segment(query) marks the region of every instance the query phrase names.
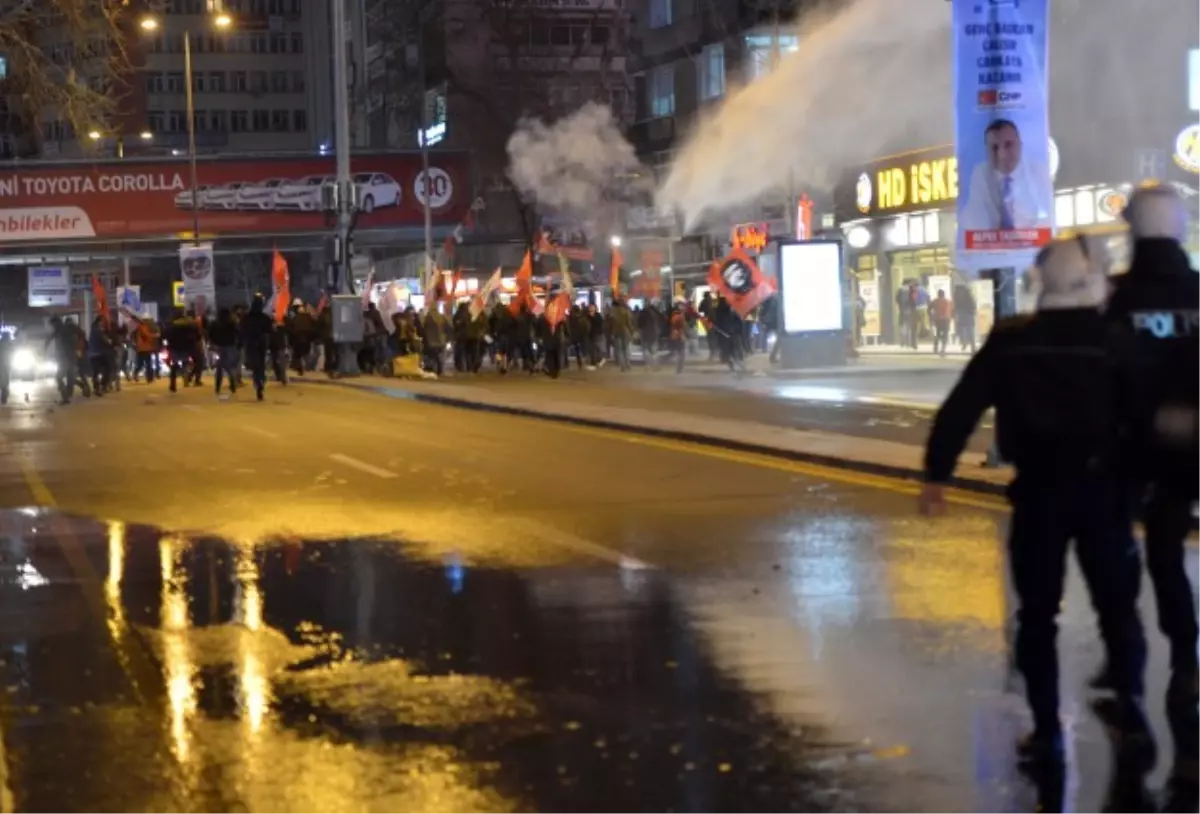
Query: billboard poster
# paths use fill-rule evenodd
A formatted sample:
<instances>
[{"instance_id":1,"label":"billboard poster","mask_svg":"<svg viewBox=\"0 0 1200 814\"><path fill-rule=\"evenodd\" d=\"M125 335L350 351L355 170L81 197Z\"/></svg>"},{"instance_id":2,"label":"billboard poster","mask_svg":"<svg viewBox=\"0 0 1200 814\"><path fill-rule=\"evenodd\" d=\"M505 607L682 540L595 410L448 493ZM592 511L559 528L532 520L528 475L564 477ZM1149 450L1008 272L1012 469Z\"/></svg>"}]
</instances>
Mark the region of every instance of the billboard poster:
<instances>
[{"instance_id":1,"label":"billboard poster","mask_svg":"<svg viewBox=\"0 0 1200 814\"><path fill-rule=\"evenodd\" d=\"M52 243L100 238L192 238L194 209L198 209L200 234L205 240L224 234L247 235L321 231L328 228L328 216L322 209L322 187L335 181L333 157L201 159L197 166L197 191L193 194L186 160L132 160L45 164L24 161L19 171L0 168L0 243ZM359 207L357 230L421 228L424 222L423 202L428 197L435 226L456 226L466 215L473 199L468 154L432 152L428 182L422 173L420 154L385 153L352 155L351 170Z\"/></svg>"},{"instance_id":2,"label":"billboard poster","mask_svg":"<svg viewBox=\"0 0 1200 814\"><path fill-rule=\"evenodd\" d=\"M30 307L70 306L71 302L71 280L69 266L55 266L53 267L29 267L28 272L28 303Z\"/></svg>"},{"instance_id":3,"label":"billboard poster","mask_svg":"<svg viewBox=\"0 0 1200 814\"><path fill-rule=\"evenodd\" d=\"M880 307L880 292L876 274L870 281L860 281L858 290L863 306L863 325L861 333L863 337L878 337L881 332Z\"/></svg>"},{"instance_id":4,"label":"billboard poster","mask_svg":"<svg viewBox=\"0 0 1200 814\"><path fill-rule=\"evenodd\" d=\"M954 97L956 118L956 154L959 171L957 267L975 272L989 268L1024 268L1032 263L1038 248L1049 242L1053 232L1054 194L1050 163L1047 93L1048 0L953 0Z\"/></svg>"},{"instance_id":5,"label":"billboard poster","mask_svg":"<svg viewBox=\"0 0 1200 814\"><path fill-rule=\"evenodd\" d=\"M118 310L118 320L120 325L125 325L129 319L127 314L140 315L142 311L142 307L140 286L135 285L117 286L116 290L115 303Z\"/></svg>"},{"instance_id":6,"label":"billboard poster","mask_svg":"<svg viewBox=\"0 0 1200 814\"><path fill-rule=\"evenodd\" d=\"M195 307L198 313L202 312L206 307L215 303L215 276L212 243L181 246L179 250L182 279L182 298L186 307Z\"/></svg>"},{"instance_id":7,"label":"billboard poster","mask_svg":"<svg viewBox=\"0 0 1200 814\"><path fill-rule=\"evenodd\" d=\"M784 333L790 335L799 333L843 330L846 326L841 247L840 241L817 240L782 244L779 248L780 294L782 298L782 324Z\"/></svg>"}]
</instances>

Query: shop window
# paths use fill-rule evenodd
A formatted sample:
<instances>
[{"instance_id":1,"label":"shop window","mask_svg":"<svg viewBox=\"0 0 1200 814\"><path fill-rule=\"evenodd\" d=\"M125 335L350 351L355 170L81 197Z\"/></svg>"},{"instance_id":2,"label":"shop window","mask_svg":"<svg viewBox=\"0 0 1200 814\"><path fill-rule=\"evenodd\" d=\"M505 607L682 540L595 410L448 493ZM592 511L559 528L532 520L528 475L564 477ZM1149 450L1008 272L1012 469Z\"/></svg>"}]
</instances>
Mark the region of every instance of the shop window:
<instances>
[{"instance_id":1,"label":"shop window","mask_svg":"<svg viewBox=\"0 0 1200 814\"><path fill-rule=\"evenodd\" d=\"M939 213L935 212L929 212L924 217L924 231L926 242L931 243L940 243L940 232Z\"/></svg>"},{"instance_id":2,"label":"shop window","mask_svg":"<svg viewBox=\"0 0 1200 814\"><path fill-rule=\"evenodd\" d=\"M705 46L697 62L698 97L705 101L719 98L725 94L725 74L724 43L719 43Z\"/></svg>"},{"instance_id":3,"label":"shop window","mask_svg":"<svg viewBox=\"0 0 1200 814\"><path fill-rule=\"evenodd\" d=\"M918 245L926 242L926 238L924 230L924 218L921 216L915 216L908 219L908 240L910 245Z\"/></svg>"},{"instance_id":4,"label":"shop window","mask_svg":"<svg viewBox=\"0 0 1200 814\"><path fill-rule=\"evenodd\" d=\"M1091 190L1079 190L1074 196L1075 221L1076 225L1084 226L1093 224L1095 221L1095 204L1094 195Z\"/></svg>"},{"instance_id":5,"label":"shop window","mask_svg":"<svg viewBox=\"0 0 1200 814\"><path fill-rule=\"evenodd\" d=\"M675 110L675 97L674 88L675 68L674 64L658 66L651 70L648 76L649 113L651 117L664 117L673 115Z\"/></svg>"},{"instance_id":6,"label":"shop window","mask_svg":"<svg viewBox=\"0 0 1200 814\"><path fill-rule=\"evenodd\" d=\"M1060 229L1073 227L1075 225L1074 210L1074 196L1069 193L1056 196L1055 203L1055 221L1056 227Z\"/></svg>"},{"instance_id":7,"label":"shop window","mask_svg":"<svg viewBox=\"0 0 1200 814\"><path fill-rule=\"evenodd\" d=\"M654 29L670 26L673 22L672 9L672 0L650 0L649 19L649 28Z\"/></svg>"},{"instance_id":8,"label":"shop window","mask_svg":"<svg viewBox=\"0 0 1200 814\"><path fill-rule=\"evenodd\" d=\"M1188 88L1189 108L1193 111L1200 111L1200 49L1190 49L1188 56Z\"/></svg>"},{"instance_id":9,"label":"shop window","mask_svg":"<svg viewBox=\"0 0 1200 814\"><path fill-rule=\"evenodd\" d=\"M892 220L887 232L889 244L894 247L903 247L908 245L908 218L905 216L901 216Z\"/></svg>"}]
</instances>

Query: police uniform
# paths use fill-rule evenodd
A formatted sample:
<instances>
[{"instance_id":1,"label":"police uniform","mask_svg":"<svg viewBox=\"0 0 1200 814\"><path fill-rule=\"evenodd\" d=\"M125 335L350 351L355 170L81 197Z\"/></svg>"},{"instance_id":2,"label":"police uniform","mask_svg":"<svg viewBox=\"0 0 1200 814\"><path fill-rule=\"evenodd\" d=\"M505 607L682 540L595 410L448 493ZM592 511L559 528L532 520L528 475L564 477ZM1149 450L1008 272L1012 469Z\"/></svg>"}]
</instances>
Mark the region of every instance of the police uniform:
<instances>
[{"instance_id":1,"label":"police uniform","mask_svg":"<svg viewBox=\"0 0 1200 814\"><path fill-rule=\"evenodd\" d=\"M1073 540L1100 622L1100 627L1121 709L1121 726L1134 742L1154 748L1141 705L1147 645L1136 609L1136 589L1124 575L1140 567L1122 476L1124 436L1137 414L1138 374L1128 334L1105 320L1100 310L1107 285L1096 247L1081 239L1054 242L1038 260L1043 283L1038 312L998 322L938 412L927 443L923 500L951 479L956 462L984 411L994 406L997 439L1002 457L1014 465L1017 475L1008 492L1012 507L1009 546L1010 567L1019 604L1015 645L1016 664L1024 676L1035 729L1018 747L1024 759L1062 759L1056 619L1063 593L1068 543Z\"/></svg>"},{"instance_id":2,"label":"police uniform","mask_svg":"<svg viewBox=\"0 0 1200 814\"><path fill-rule=\"evenodd\" d=\"M1183 729L1191 731L1187 743L1180 743L1176 724L1177 744L1193 755L1196 751L1197 615L1191 586L1185 570L1184 542L1192 526L1191 507L1200 490L1197 398L1200 390L1200 336L1199 329L1200 279L1178 241L1186 233L1187 211L1170 188L1154 187L1137 191L1125 211L1135 240L1130 270L1116 279L1106 314L1113 322L1130 328L1135 334L1140 361L1147 374L1149 403L1139 437L1137 498L1143 509L1146 563L1155 593L1160 628L1170 642L1172 673L1167 705L1173 719L1185 716Z\"/></svg>"}]
</instances>

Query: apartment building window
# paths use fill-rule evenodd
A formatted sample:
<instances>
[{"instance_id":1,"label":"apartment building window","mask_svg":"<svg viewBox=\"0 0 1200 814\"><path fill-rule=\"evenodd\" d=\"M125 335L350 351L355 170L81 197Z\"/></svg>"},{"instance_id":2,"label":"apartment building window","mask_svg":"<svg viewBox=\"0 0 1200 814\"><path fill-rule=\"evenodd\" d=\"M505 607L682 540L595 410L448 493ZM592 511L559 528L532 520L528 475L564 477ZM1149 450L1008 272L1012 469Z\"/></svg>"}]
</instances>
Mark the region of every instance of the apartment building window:
<instances>
[{"instance_id":1,"label":"apartment building window","mask_svg":"<svg viewBox=\"0 0 1200 814\"><path fill-rule=\"evenodd\" d=\"M267 91L269 86L268 72L264 71L253 71L250 76L251 81L250 88L251 92L258 93L263 93Z\"/></svg>"},{"instance_id":2,"label":"apartment building window","mask_svg":"<svg viewBox=\"0 0 1200 814\"><path fill-rule=\"evenodd\" d=\"M207 91L207 75L203 72L195 72L192 77L193 85L193 92L199 93Z\"/></svg>"},{"instance_id":3,"label":"apartment building window","mask_svg":"<svg viewBox=\"0 0 1200 814\"><path fill-rule=\"evenodd\" d=\"M567 26L552 26L550 30L550 44L556 46L565 46L571 44L571 29Z\"/></svg>"},{"instance_id":4,"label":"apartment building window","mask_svg":"<svg viewBox=\"0 0 1200 814\"><path fill-rule=\"evenodd\" d=\"M270 53L277 54L287 53L287 36L282 33L272 33L269 37L269 43Z\"/></svg>"},{"instance_id":5,"label":"apartment building window","mask_svg":"<svg viewBox=\"0 0 1200 814\"><path fill-rule=\"evenodd\" d=\"M168 72L166 75L166 91L170 93L181 93L185 91L184 76L184 72Z\"/></svg>"},{"instance_id":6,"label":"apartment building window","mask_svg":"<svg viewBox=\"0 0 1200 814\"><path fill-rule=\"evenodd\" d=\"M293 71L291 75L291 88L293 92L304 92L306 83L305 74L303 71Z\"/></svg>"},{"instance_id":7,"label":"apartment building window","mask_svg":"<svg viewBox=\"0 0 1200 814\"><path fill-rule=\"evenodd\" d=\"M284 0L269 0L268 5L268 13L272 15L283 15L285 4Z\"/></svg>"},{"instance_id":8,"label":"apartment building window","mask_svg":"<svg viewBox=\"0 0 1200 814\"><path fill-rule=\"evenodd\" d=\"M226 132L228 129L228 112L224 110L213 110L209 112L209 121L210 119L209 130L216 132Z\"/></svg>"},{"instance_id":9,"label":"apartment building window","mask_svg":"<svg viewBox=\"0 0 1200 814\"><path fill-rule=\"evenodd\" d=\"M223 34L214 34L207 37L209 50L213 53L225 53L227 50L227 37Z\"/></svg>"},{"instance_id":10,"label":"apartment building window","mask_svg":"<svg viewBox=\"0 0 1200 814\"><path fill-rule=\"evenodd\" d=\"M725 94L725 74L724 43L710 44L704 47L697 62L697 87L699 100L705 101L719 98Z\"/></svg>"},{"instance_id":11,"label":"apartment building window","mask_svg":"<svg viewBox=\"0 0 1200 814\"><path fill-rule=\"evenodd\" d=\"M249 88L247 71L235 71L231 73L231 88L233 92L247 92Z\"/></svg>"},{"instance_id":12,"label":"apartment building window","mask_svg":"<svg viewBox=\"0 0 1200 814\"><path fill-rule=\"evenodd\" d=\"M183 37L182 33L171 33L163 35L163 51L169 53L181 53L183 50Z\"/></svg>"},{"instance_id":13,"label":"apartment building window","mask_svg":"<svg viewBox=\"0 0 1200 814\"><path fill-rule=\"evenodd\" d=\"M268 45L268 40L266 32L255 32L250 35L250 52L260 54L267 53Z\"/></svg>"},{"instance_id":14,"label":"apartment building window","mask_svg":"<svg viewBox=\"0 0 1200 814\"><path fill-rule=\"evenodd\" d=\"M289 86L289 74L287 71L278 70L270 72L270 88L273 93L284 93L288 92Z\"/></svg>"},{"instance_id":15,"label":"apartment building window","mask_svg":"<svg viewBox=\"0 0 1200 814\"><path fill-rule=\"evenodd\" d=\"M186 119L185 112L181 110L173 110L167 112L166 121L166 132L182 132L186 131Z\"/></svg>"},{"instance_id":16,"label":"apartment building window","mask_svg":"<svg viewBox=\"0 0 1200 814\"><path fill-rule=\"evenodd\" d=\"M230 114L230 131L236 133L249 131L249 118L248 111L244 110L233 110Z\"/></svg>"},{"instance_id":17,"label":"apartment building window","mask_svg":"<svg viewBox=\"0 0 1200 814\"><path fill-rule=\"evenodd\" d=\"M226 74L223 72L210 72L208 78L208 88L210 92L222 93L226 91Z\"/></svg>"},{"instance_id":18,"label":"apartment building window","mask_svg":"<svg viewBox=\"0 0 1200 814\"><path fill-rule=\"evenodd\" d=\"M675 108L675 93L674 88L675 68L674 64L656 66L648 73L647 90L649 106L649 113L651 117L664 117L673 115Z\"/></svg>"},{"instance_id":19,"label":"apartment building window","mask_svg":"<svg viewBox=\"0 0 1200 814\"><path fill-rule=\"evenodd\" d=\"M749 80L753 80L766 75L773 69L776 61L776 41L774 35L763 35L749 35L745 37L746 65ZM798 37L794 35L778 35L778 57L780 58L798 50L799 46Z\"/></svg>"},{"instance_id":20,"label":"apartment building window","mask_svg":"<svg viewBox=\"0 0 1200 814\"><path fill-rule=\"evenodd\" d=\"M286 132L289 128L289 121L290 119L289 112L285 110L273 110L271 113L271 130L274 132Z\"/></svg>"},{"instance_id":21,"label":"apartment building window","mask_svg":"<svg viewBox=\"0 0 1200 814\"><path fill-rule=\"evenodd\" d=\"M301 0L290 0L289 7L290 13L294 15L301 15Z\"/></svg>"},{"instance_id":22,"label":"apartment building window","mask_svg":"<svg viewBox=\"0 0 1200 814\"><path fill-rule=\"evenodd\" d=\"M194 111L193 124L196 133L208 132L208 120L207 111L200 110Z\"/></svg>"},{"instance_id":23,"label":"apartment building window","mask_svg":"<svg viewBox=\"0 0 1200 814\"><path fill-rule=\"evenodd\" d=\"M304 110L294 110L292 113L293 126L292 127L293 131L298 132L307 132L307 112Z\"/></svg>"},{"instance_id":24,"label":"apartment building window","mask_svg":"<svg viewBox=\"0 0 1200 814\"><path fill-rule=\"evenodd\" d=\"M252 129L256 132L265 132L269 130L270 123L270 119L268 111L262 110L254 110L252 113Z\"/></svg>"},{"instance_id":25,"label":"apartment building window","mask_svg":"<svg viewBox=\"0 0 1200 814\"><path fill-rule=\"evenodd\" d=\"M151 110L147 112L147 127L151 133L160 133L164 132L165 119L163 111Z\"/></svg>"},{"instance_id":26,"label":"apartment building window","mask_svg":"<svg viewBox=\"0 0 1200 814\"><path fill-rule=\"evenodd\" d=\"M227 47L227 51L231 53L248 53L250 50L248 35L244 33L233 33L228 35L226 41Z\"/></svg>"},{"instance_id":27,"label":"apartment building window","mask_svg":"<svg viewBox=\"0 0 1200 814\"><path fill-rule=\"evenodd\" d=\"M299 32L295 32L291 34L291 49L292 53L299 54L303 53L304 50L303 45L303 35Z\"/></svg>"},{"instance_id":28,"label":"apartment building window","mask_svg":"<svg viewBox=\"0 0 1200 814\"><path fill-rule=\"evenodd\" d=\"M150 53L162 53L164 50L164 42L162 36L156 36L149 39L148 49ZM54 60L54 55L52 51L52 60L56 61L58 60Z\"/></svg>"},{"instance_id":29,"label":"apartment building window","mask_svg":"<svg viewBox=\"0 0 1200 814\"><path fill-rule=\"evenodd\" d=\"M257 15L262 15L266 14L266 0L250 0L250 4L251 12Z\"/></svg>"},{"instance_id":30,"label":"apartment building window","mask_svg":"<svg viewBox=\"0 0 1200 814\"><path fill-rule=\"evenodd\" d=\"M591 28L589 34L589 39L592 44L600 45L604 45L608 43L610 38L610 29L608 26L596 25Z\"/></svg>"},{"instance_id":31,"label":"apartment building window","mask_svg":"<svg viewBox=\"0 0 1200 814\"><path fill-rule=\"evenodd\" d=\"M164 89L164 75L160 72L149 72L145 74L146 93L161 93Z\"/></svg>"},{"instance_id":32,"label":"apartment building window","mask_svg":"<svg viewBox=\"0 0 1200 814\"><path fill-rule=\"evenodd\" d=\"M672 12L672 0L649 0L650 5L649 14L649 25L651 29L666 27L671 25L673 21Z\"/></svg>"}]
</instances>

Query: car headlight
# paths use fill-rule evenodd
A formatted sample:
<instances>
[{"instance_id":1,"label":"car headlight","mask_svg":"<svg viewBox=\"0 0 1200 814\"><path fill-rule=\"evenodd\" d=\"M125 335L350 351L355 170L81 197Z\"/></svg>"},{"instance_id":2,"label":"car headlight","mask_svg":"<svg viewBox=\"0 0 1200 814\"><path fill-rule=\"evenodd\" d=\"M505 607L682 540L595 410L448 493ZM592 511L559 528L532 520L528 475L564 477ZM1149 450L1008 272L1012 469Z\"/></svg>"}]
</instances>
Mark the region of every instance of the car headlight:
<instances>
[{"instance_id":1,"label":"car headlight","mask_svg":"<svg viewBox=\"0 0 1200 814\"><path fill-rule=\"evenodd\" d=\"M19 373L25 373L33 371L36 366L36 358L33 352L26 348L17 349L13 354L11 364L13 371Z\"/></svg>"}]
</instances>

